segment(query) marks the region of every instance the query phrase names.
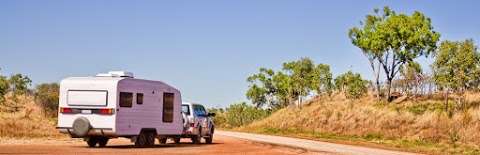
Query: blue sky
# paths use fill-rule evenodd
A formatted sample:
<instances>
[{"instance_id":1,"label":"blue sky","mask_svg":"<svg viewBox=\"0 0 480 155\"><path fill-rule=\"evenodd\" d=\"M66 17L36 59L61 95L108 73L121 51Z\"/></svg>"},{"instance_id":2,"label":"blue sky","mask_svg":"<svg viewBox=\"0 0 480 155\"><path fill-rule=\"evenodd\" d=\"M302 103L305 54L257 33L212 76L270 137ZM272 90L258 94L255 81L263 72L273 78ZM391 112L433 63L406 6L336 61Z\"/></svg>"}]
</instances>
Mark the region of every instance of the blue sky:
<instances>
[{"instance_id":1,"label":"blue sky","mask_svg":"<svg viewBox=\"0 0 480 155\"><path fill-rule=\"evenodd\" d=\"M442 34L441 39L457 40L469 38L473 38L478 46L480 38L480 18L477 10L480 5L480 1L380 1L337 1L295 0L288 1L276 0L254 1L87 1L42 1L2 0L0 4L0 66L2 74L22 73L28 75L35 84L46 82L57 82L66 77L73 76L87 76L111 70L125 70L134 72L137 77L165 81L180 89L185 100L194 101L217 107L224 107L232 103L247 100L244 95L248 85L245 80L247 76L255 72L261 67L265 67L279 69L282 62L294 60L304 57L310 57L318 63L330 64L334 74L337 75L350 69L368 78L371 74L367 61L356 47L352 46L347 36L348 29L359 24L367 13L371 13L374 8L389 6L398 12L411 13L416 10L420 11L431 17L435 30Z\"/></svg>"}]
</instances>

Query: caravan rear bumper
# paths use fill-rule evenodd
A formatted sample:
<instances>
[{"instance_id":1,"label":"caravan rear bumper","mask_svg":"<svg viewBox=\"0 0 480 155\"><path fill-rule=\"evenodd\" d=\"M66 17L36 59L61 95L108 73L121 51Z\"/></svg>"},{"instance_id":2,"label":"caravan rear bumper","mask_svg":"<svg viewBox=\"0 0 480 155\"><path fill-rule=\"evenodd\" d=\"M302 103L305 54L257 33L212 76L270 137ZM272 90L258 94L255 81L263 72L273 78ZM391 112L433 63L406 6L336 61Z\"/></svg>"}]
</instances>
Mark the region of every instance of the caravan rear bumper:
<instances>
[{"instance_id":1,"label":"caravan rear bumper","mask_svg":"<svg viewBox=\"0 0 480 155\"><path fill-rule=\"evenodd\" d=\"M112 137L116 137L116 134L114 132L112 128L94 128L90 129L87 135L90 136L101 136ZM59 132L70 135L74 138L80 138L82 137L78 137L73 134L72 135L73 128L71 127L56 127Z\"/></svg>"}]
</instances>

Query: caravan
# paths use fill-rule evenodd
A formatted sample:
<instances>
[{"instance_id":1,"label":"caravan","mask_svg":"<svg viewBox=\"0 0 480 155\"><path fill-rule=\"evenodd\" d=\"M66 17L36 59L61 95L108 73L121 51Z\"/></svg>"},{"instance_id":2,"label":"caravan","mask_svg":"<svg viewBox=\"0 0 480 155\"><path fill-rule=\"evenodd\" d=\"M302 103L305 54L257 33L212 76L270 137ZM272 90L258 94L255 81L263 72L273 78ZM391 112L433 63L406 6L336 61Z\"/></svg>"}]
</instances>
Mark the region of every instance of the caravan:
<instances>
[{"instance_id":1,"label":"caravan","mask_svg":"<svg viewBox=\"0 0 480 155\"><path fill-rule=\"evenodd\" d=\"M135 146L149 146L154 145L155 138L164 139L167 137L177 136L183 134L183 123L181 109L182 102L180 91L173 87L165 83L158 81L145 80L134 78L132 73L120 71L116 71L91 77L75 77L67 78L61 81L60 86L58 125L57 129L61 132L71 135L74 138L84 138L87 143L90 147L94 147L98 144L101 147L105 146L110 138L123 137L129 138L134 142Z\"/></svg>"}]
</instances>

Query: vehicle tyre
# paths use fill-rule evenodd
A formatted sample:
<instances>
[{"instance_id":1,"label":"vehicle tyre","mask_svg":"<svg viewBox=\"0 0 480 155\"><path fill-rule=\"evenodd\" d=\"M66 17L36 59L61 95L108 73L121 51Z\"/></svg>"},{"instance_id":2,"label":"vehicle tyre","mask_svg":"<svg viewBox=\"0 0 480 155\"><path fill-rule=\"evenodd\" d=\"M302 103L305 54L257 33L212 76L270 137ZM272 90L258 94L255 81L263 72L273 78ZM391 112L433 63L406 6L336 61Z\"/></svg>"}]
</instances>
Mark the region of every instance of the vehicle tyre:
<instances>
[{"instance_id":1,"label":"vehicle tyre","mask_svg":"<svg viewBox=\"0 0 480 155\"><path fill-rule=\"evenodd\" d=\"M201 137L197 135L193 135L193 137L191 137L191 140L193 144L200 144L201 143L200 140L201 142Z\"/></svg>"},{"instance_id":2,"label":"vehicle tyre","mask_svg":"<svg viewBox=\"0 0 480 155\"><path fill-rule=\"evenodd\" d=\"M193 144L200 144L201 142L201 137L202 139L201 132L201 127L199 127L199 130L197 131L199 131L197 135L193 135L191 138Z\"/></svg>"},{"instance_id":3,"label":"vehicle tyre","mask_svg":"<svg viewBox=\"0 0 480 155\"><path fill-rule=\"evenodd\" d=\"M209 136L204 138L206 139L205 140L207 144L211 144L213 142L214 128L213 126L210 130Z\"/></svg>"},{"instance_id":4,"label":"vehicle tyre","mask_svg":"<svg viewBox=\"0 0 480 155\"><path fill-rule=\"evenodd\" d=\"M88 119L84 117L80 117L76 119L75 119L72 126L73 128L72 134L76 135L74 136L82 137L86 136L91 127Z\"/></svg>"},{"instance_id":5,"label":"vehicle tyre","mask_svg":"<svg viewBox=\"0 0 480 155\"><path fill-rule=\"evenodd\" d=\"M155 141L156 133L154 132L147 132L146 141L146 146L153 146L155 145Z\"/></svg>"},{"instance_id":6,"label":"vehicle tyre","mask_svg":"<svg viewBox=\"0 0 480 155\"><path fill-rule=\"evenodd\" d=\"M105 147L107 144L109 140L109 138L107 137L99 137L98 140L99 147Z\"/></svg>"},{"instance_id":7,"label":"vehicle tyre","mask_svg":"<svg viewBox=\"0 0 480 155\"><path fill-rule=\"evenodd\" d=\"M88 137L87 141L86 141L89 147L95 147L98 142L98 138L96 137Z\"/></svg>"},{"instance_id":8,"label":"vehicle tyre","mask_svg":"<svg viewBox=\"0 0 480 155\"><path fill-rule=\"evenodd\" d=\"M180 139L180 137L176 137L174 138L173 139L175 144L180 144L181 137Z\"/></svg>"},{"instance_id":9,"label":"vehicle tyre","mask_svg":"<svg viewBox=\"0 0 480 155\"><path fill-rule=\"evenodd\" d=\"M144 147L146 144L147 139L146 136L145 132L141 132L137 137L135 141L135 146L138 147Z\"/></svg>"},{"instance_id":10,"label":"vehicle tyre","mask_svg":"<svg viewBox=\"0 0 480 155\"><path fill-rule=\"evenodd\" d=\"M161 144L166 144L167 142L167 138L159 138L160 145Z\"/></svg>"}]
</instances>

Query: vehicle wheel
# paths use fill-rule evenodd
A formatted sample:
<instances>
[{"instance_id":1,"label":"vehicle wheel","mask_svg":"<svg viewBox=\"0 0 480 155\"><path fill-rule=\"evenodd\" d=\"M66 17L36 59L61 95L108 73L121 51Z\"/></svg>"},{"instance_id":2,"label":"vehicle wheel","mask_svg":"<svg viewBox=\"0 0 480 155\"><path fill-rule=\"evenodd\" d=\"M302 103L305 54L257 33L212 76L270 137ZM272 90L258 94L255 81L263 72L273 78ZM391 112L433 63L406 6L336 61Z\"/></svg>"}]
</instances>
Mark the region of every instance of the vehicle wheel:
<instances>
[{"instance_id":1,"label":"vehicle wheel","mask_svg":"<svg viewBox=\"0 0 480 155\"><path fill-rule=\"evenodd\" d=\"M193 144L200 144L201 142L201 137L198 135L193 135L195 136L191 137L191 140Z\"/></svg>"},{"instance_id":2,"label":"vehicle wheel","mask_svg":"<svg viewBox=\"0 0 480 155\"><path fill-rule=\"evenodd\" d=\"M146 145L147 137L146 139L146 134L143 132L141 132L137 137L135 141L135 146L138 147L144 147Z\"/></svg>"},{"instance_id":3,"label":"vehicle wheel","mask_svg":"<svg viewBox=\"0 0 480 155\"><path fill-rule=\"evenodd\" d=\"M204 138L207 144L212 144L213 139L213 135L208 136L210 137L206 137Z\"/></svg>"},{"instance_id":4,"label":"vehicle wheel","mask_svg":"<svg viewBox=\"0 0 480 155\"><path fill-rule=\"evenodd\" d=\"M155 145L155 141L156 133L154 132L147 132L146 141L146 145L149 146L153 146Z\"/></svg>"},{"instance_id":5,"label":"vehicle wheel","mask_svg":"<svg viewBox=\"0 0 480 155\"><path fill-rule=\"evenodd\" d=\"M160 145L161 144L166 144L167 140L167 138L159 138Z\"/></svg>"},{"instance_id":6,"label":"vehicle wheel","mask_svg":"<svg viewBox=\"0 0 480 155\"><path fill-rule=\"evenodd\" d=\"M202 138L201 134L202 130L201 132L201 127L199 127L199 131L197 135L193 135L191 138L193 144L200 144L201 142L201 138Z\"/></svg>"},{"instance_id":7,"label":"vehicle wheel","mask_svg":"<svg viewBox=\"0 0 480 155\"><path fill-rule=\"evenodd\" d=\"M90 137L87 139L87 143L89 147L95 147L98 142L98 138L96 137Z\"/></svg>"},{"instance_id":8,"label":"vehicle wheel","mask_svg":"<svg viewBox=\"0 0 480 155\"><path fill-rule=\"evenodd\" d=\"M98 139L99 147L105 147L107 144L109 140L109 138L107 137L99 137Z\"/></svg>"},{"instance_id":9,"label":"vehicle wheel","mask_svg":"<svg viewBox=\"0 0 480 155\"><path fill-rule=\"evenodd\" d=\"M180 143L181 138L180 137L176 137L173 139L175 144L180 144Z\"/></svg>"}]
</instances>

